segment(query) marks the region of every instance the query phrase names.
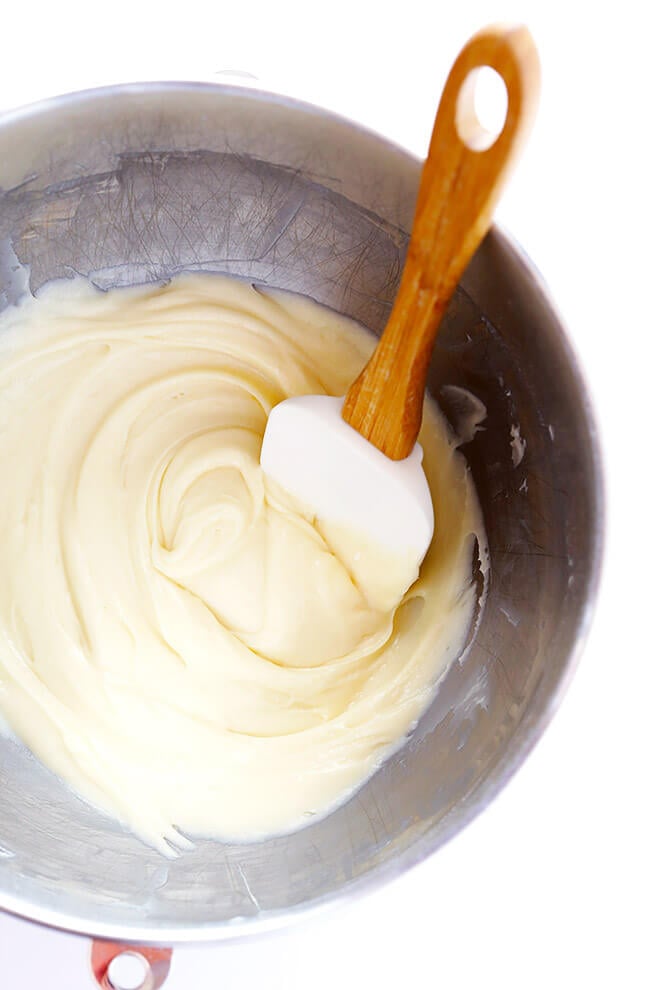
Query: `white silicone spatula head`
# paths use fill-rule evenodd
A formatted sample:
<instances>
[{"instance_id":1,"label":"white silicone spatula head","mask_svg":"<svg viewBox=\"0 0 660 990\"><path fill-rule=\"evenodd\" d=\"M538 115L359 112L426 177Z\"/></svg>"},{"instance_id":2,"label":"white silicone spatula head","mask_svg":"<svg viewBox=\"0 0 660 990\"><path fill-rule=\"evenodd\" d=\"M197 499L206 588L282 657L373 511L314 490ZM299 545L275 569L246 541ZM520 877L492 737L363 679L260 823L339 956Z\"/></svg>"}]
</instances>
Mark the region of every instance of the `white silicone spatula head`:
<instances>
[{"instance_id":1,"label":"white silicone spatula head","mask_svg":"<svg viewBox=\"0 0 660 990\"><path fill-rule=\"evenodd\" d=\"M363 535L366 541L385 545L387 552L397 555L408 555L419 564L426 553L433 533L433 509L427 481L422 466L422 449L417 443L408 457L394 462L342 419L343 398L313 395L288 399L274 408L269 418L261 454L261 465L268 476L312 511L318 518Z\"/></svg>"},{"instance_id":2,"label":"white silicone spatula head","mask_svg":"<svg viewBox=\"0 0 660 990\"><path fill-rule=\"evenodd\" d=\"M388 552L410 555L422 562L433 533L433 511L417 438L420 429L426 376L437 329L462 273L488 229L501 189L532 121L538 97L539 68L536 50L526 28L493 27L477 33L464 47L453 66L442 95L423 172L406 263L391 316L372 357L343 400L324 396L293 398L275 407L269 416L260 458L264 472L322 521L335 523L361 533ZM476 117L473 95L476 69L487 66L497 71L506 85L508 104L502 131L489 143Z\"/></svg>"}]
</instances>

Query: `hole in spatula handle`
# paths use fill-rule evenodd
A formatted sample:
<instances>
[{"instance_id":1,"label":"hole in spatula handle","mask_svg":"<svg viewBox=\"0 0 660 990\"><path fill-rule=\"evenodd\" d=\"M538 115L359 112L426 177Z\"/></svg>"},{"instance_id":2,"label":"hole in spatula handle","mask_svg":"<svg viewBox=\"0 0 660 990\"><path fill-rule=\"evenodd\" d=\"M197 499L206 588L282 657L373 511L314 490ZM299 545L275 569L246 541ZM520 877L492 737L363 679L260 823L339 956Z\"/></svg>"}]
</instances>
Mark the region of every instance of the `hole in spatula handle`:
<instances>
[{"instance_id":1,"label":"hole in spatula handle","mask_svg":"<svg viewBox=\"0 0 660 990\"><path fill-rule=\"evenodd\" d=\"M506 120L508 105L508 97L506 85L501 75L492 67L485 65L471 70L465 78L457 100L455 122L457 131L464 144L473 151L486 151L493 145L501 133Z\"/></svg>"}]
</instances>

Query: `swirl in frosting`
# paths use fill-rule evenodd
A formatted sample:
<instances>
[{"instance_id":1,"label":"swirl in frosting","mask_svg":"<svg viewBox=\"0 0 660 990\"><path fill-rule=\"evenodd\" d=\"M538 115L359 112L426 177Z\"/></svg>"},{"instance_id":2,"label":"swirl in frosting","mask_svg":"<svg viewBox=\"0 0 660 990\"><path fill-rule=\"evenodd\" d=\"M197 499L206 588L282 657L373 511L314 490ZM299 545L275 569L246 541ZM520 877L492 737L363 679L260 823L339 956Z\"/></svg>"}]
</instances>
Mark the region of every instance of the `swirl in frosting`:
<instances>
[{"instance_id":1,"label":"swirl in frosting","mask_svg":"<svg viewBox=\"0 0 660 990\"><path fill-rule=\"evenodd\" d=\"M268 411L285 397L309 393L343 394L373 348L373 337L355 324L309 300L217 276L186 274L168 284L100 292L81 279L55 283L0 317L0 454L3 483L0 495L0 713L34 754L82 795L167 854L186 845L185 833L248 840L296 829L344 801L403 740L428 705L438 681L464 642L476 600L471 570L475 535L481 536L479 511L469 474L437 411L427 402L421 440L436 517L436 535L419 575L391 561L386 568L366 547L324 527L266 484L258 459Z\"/></svg>"}]
</instances>

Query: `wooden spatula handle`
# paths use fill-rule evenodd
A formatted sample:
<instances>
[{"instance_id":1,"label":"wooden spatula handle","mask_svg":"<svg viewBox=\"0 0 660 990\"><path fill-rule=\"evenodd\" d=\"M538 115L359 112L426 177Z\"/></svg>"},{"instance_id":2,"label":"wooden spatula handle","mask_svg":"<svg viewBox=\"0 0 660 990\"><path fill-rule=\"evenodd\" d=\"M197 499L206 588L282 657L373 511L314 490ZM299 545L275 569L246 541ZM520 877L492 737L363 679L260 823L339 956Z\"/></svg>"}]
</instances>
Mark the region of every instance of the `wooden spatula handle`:
<instances>
[{"instance_id":1,"label":"wooden spatula handle","mask_svg":"<svg viewBox=\"0 0 660 990\"><path fill-rule=\"evenodd\" d=\"M391 316L373 356L349 390L343 409L343 418L394 461L411 453L420 428L426 377L434 340L443 314L465 268L489 228L497 200L532 121L537 105L540 73L537 53L529 32L523 27L491 27L476 34L461 51L447 79L436 117L428 155L423 171L406 263ZM488 65L498 72L506 86L508 102L506 117L501 133L487 150L477 150L484 135L474 111L472 71Z\"/></svg>"}]
</instances>

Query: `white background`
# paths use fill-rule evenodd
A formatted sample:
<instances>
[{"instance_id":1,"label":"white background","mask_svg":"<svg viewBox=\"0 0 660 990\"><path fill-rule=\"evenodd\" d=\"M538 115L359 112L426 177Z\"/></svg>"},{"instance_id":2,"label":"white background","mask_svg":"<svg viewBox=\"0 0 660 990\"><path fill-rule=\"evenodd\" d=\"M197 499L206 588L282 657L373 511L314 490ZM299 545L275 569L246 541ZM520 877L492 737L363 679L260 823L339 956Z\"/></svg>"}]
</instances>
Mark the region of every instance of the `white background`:
<instances>
[{"instance_id":1,"label":"white background","mask_svg":"<svg viewBox=\"0 0 660 990\"><path fill-rule=\"evenodd\" d=\"M162 3L116 0L112 4L4 2L0 19L0 111L59 92L114 82L163 78L219 79L234 69L254 74L262 86L305 98L366 124L423 156L441 88L454 56L473 29L497 20L526 21L536 37L544 71L542 103L530 146L497 215L541 269L570 329L595 397L608 469L608 549L598 611L583 661L558 715L528 762L491 808L443 851L385 889L312 924L255 942L176 951L167 990L274 988L452 987L562 988L659 987L658 932L657 772L658 649L656 575L657 448L658 262L657 49L651 0L619 3L477 1L451 5L437 0L335 0L328 4L277 2ZM0 986L12 989L91 990L87 941L43 930L0 916Z\"/></svg>"}]
</instances>

